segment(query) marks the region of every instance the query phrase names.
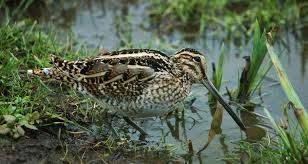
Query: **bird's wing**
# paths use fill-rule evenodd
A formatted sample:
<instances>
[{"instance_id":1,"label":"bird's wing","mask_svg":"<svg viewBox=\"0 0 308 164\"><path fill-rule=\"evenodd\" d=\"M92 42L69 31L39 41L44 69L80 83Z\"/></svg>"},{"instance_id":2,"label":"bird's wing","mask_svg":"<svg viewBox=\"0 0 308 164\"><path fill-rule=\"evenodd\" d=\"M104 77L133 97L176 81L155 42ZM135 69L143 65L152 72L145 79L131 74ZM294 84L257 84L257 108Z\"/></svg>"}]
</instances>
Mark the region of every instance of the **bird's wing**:
<instances>
[{"instance_id":1,"label":"bird's wing","mask_svg":"<svg viewBox=\"0 0 308 164\"><path fill-rule=\"evenodd\" d=\"M168 72L171 63L166 62L170 62L167 57L163 56L156 56L156 54L152 54L141 52L139 52L144 54L129 55L131 54L119 54L115 57L114 55L110 54L106 54L91 58L83 60L71 61L70 62L63 60L58 57L52 56L51 58L51 62L54 66L56 68L62 71L68 77L73 79L79 82L86 87L88 91L96 95L112 96L114 95L121 96L137 96L142 94L143 90L147 87L149 82L155 77L156 73L161 72Z\"/></svg>"},{"instance_id":2,"label":"bird's wing","mask_svg":"<svg viewBox=\"0 0 308 164\"><path fill-rule=\"evenodd\" d=\"M92 65L92 68L84 68L81 72L86 71L77 78L81 81L86 85L88 85L88 90L92 90L96 94L100 95L135 96L141 95L144 89L148 86L148 82L152 80L155 76L156 72L152 68L145 66L134 65L122 64L118 64L112 65L100 62L99 62Z\"/></svg>"},{"instance_id":3,"label":"bird's wing","mask_svg":"<svg viewBox=\"0 0 308 164\"><path fill-rule=\"evenodd\" d=\"M121 64L132 65L145 66L150 67L156 71L161 71L173 73L173 64L169 56L164 53L160 51L148 49L126 49L128 50L112 51L113 52L104 51L100 52L97 56L91 57L87 59L74 61L69 61L63 60L57 56L51 55L51 62L54 66L63 71L73 74L80 74L78 73L84 74L89 73L90 68L92 68L96 61L100 61L107 64L114 65Z\"/></svg>"}]
</instances>

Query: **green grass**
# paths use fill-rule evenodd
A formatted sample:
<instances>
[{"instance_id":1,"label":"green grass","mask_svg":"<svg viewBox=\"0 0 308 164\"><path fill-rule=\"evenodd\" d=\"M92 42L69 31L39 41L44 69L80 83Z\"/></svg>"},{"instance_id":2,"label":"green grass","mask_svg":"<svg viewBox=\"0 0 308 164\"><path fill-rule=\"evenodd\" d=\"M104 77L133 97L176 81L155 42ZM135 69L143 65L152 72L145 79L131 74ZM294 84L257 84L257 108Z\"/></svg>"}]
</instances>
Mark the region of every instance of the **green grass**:
<instances>
[{"instance_id":1,"label":"green grass","mask_svg":"<svg viewBox=\"0 0 308 164\"><path fill-rule=\"evenodd\" d=\"M308 162L308 137L303 133L299 133L300 131L298 127L291 125L290 121L279 123L276 122L268 110L264 108L266 115L270 120L270 122L273 128L267 136L260 141L251 143L253 142L241 141L240 143L239 152L240 156L230 158L235 162L244 161L248 163L270 163L281 164L279 163L303 164ZM291 116L286 114L284 120L291 120Z\"/></svg>"},{"instance_id":2,"label":"green grass","mask_svg":"<svg viewBox=\"0 0 308 164\"><path fill-rule=\"evenodd\" d=\"M78 121L71 113L78 113L86 117L91 114L95 115L95 112L86 113L92 108L76 108L76 105L86 105L92 103L89 99L77 94L69 88L64 86L58 87L52 83L47 84L37 78L29 78L25 71L29 69L47 67L49 66L49 54L56 54L69 59L82 57L89 52L82 48L77 48L74 52L71 48L71 45L60 45L57 41L55 33L51 32L47 34L42 31L39 26L32 22L23 21L15 24L3 25L0 29L0 81L0 133L10 135L17 138L25 134L25 129L37 129L37 126L44 126L52 124L61 124L68 123L80 127L76 122Z\"/></svg>"},{"instance_id":3,"label":"green grass","mask_svg":"<svg viewBox=\"0 0 308 164\"><path fill-rule=\"evenodd\" d=\"M0 0L0 14L6 19L4 20L3 17L0 21L8 21L7 22L12 19L19 19L29 14L28 11L29 10L35 8L36 10L44 6L46 6L47 3L50 3L50 1L34 0Z\"/></svg>"},{"instance_id":4,"label":"green grass","mask_svg":"<svg viewBox=\"0 0 308 164\"><path fill-rule=\"evenodd\" d=\"M289 127L289 129L285 129L280 126L275 122L273 117L271 115L267 109L265 109L266 116L267 115L270 119L270 121L278 135L278 141L277 145L279 146L279 150L278 148L275 153L281 160L281 161L285 161L287 163L301 163L303 164L308 162L308 137L305 133L301 133L299 137L298 134L298 128L292 129L292 127ZM287 121L287 126L289 126L288 122Z\"/></svg>"},{"instance_id":5,"label":"green grass","mask_svg":"<svg viewBox=\"0 0 308 164\"><path fill-rule=\"evenodd\" d=\"M304 135L308 136L308 115L303 105L291 83L285 71L282 66L278 57L273 47L272 47L270 42L271 38L271 33L267 33L267 38L266 45L272 62L276 71L282 88L292 105L294 110L294 113L303 131Z\"/></svg>"},{"instance_id":6,"label":"green grass","mask_svg":"<svg viewBox=\"0 0 308 164\"><path fill-rule=\"evenodd\" d=\"M57 53L61 50L56 45L55 38L51 36L48 36L40 32L34 32L35 24L27 25L27 22L21 22L12 26L8 25L5 25L0 28L0 75L1 73L0 82L0 104L1 128L9 134L17 138L23 133L21 129L24 128L28 128L35 129L34 125L45 119L46 112L52 109L52 105L46 101L45 97L47 96L50 91L46 86L36 79L30 81L24 74L20 73L20 70L24 70L41 66L47 64L47 54L52 53Z\"/></svg>"},{"instance_id":7,"label":"green grass","mask_svg":"<svg viewBox=\"0 0 308 164\"><path fill-rule=\"evenodd\" d=\"M121 133L120 138L114 137L112 132L108 132L110 118L106 116L103 109L99 107L95 102L84 96L75 92L73 89L59 84L28 77L24 71L33 68L40 68L50 66L48 59L49 54L55 54L66 59L73 59L84 58L85 55L96 54L96 50L89 50L82 47L84 46L76 47L73 51L71 43L63 44L58 43L55 33L51 32L47 33L43 32L38 24L31 22L23 21L18 23L3 25L0 29L0 124L0 138L11 140L20 138L24 136L30 136L41 132L41 130L50 132L56 138L58 138L62 146L63 156L63 161L74 161L74 145L69 144L69 140L75 140L77 135L83 136L79 144L83 144L88 141L82 141L85 137L86 139L98 137L100 139L94 143L88 143L86 150L95 149L102 159L107 159L120 152L126 155L128 154L133 158L141 153L145 154L154 159L158 156L171 160L174 156L170 147L159 144L141 146L135 141L126 140L127 135L126 132ZM80 145L76 142L78 149L85 145ZM119 129L128 127L123 124ZM24 147L31 152L31 147ZM57 151L61 152L61 150L52 150ZM77 154L81 156L84 154ZM39 132L33 132L34 130Z\"/></svg>"},{"instance_id":8,"label":"green grass","mask_svg":"<svg viewBox=\"0 0 308 164\"><path fill-rule=\"evenodd\" d=\"M267 51L265 43L265 34L261 32L260 27L258 22L256 20L253 41L253 48L252 52L250 56L246 57L246 64L243 69L238 85L239 83L236 93L236 100L241 103L244 103L250 99L250 98L258 88L260 86L263 79L267 73L271 65L267 65L263 64Z\"/></svg>"},{"instance_id":9,"label":"green grass","mask_svg":"<svg viewBox=\"0 0 308 164\"><path fill-rule=\"evenodd\" d=\"M89 132L89 126L82 121L79 121L69 113L77 113L84 117L89 117L94 118L101 114L92 111L88 112L89 108L94 107L93 102L89 101L69 88L54 86L52 83L46 84L36 78L32 79L26 76L22 70L48 66L48 54L52 53L63 56L69 59L73 59L80 58L95 51L85 49L81 47L73 50L70 44L59 45L54 33L44 33L35 23L24 21L17 23L0 27L0 124L0 135L6 135L17 138L27 134L28 129L36 130L43 126L53 125L59 123L65 125L69 124ZM246 151L252 162L266 161L274 158L278 164L281 161L295 161L299 163L307 158L308 146L307 135L302 134L298 137L298 129L293 129L289 131L282 129L271 119L274 128L275 128L279 137L274 140L268 139L266 143L261 143L251 144L245 143L240 146ZM265 58L266 49L265 38L260 29L258 22L251 26L255 28L253 41L254 47L251 55L250 68L247 72L248 85L245 92L247 100L252 95L261 82L268 69L259 70ZM175 16L174 20L179 19L184 22L189 22L191 18L195 19L194 12L189 9L196 6L197 14L201 8L208 3L214 6L222 8L226 6L225 1L212 1L210 2L196 0L186 4L191 7L186 9L184 5L175 5L172 0L165 2L174 4L166 11L171 13L179 7L178 14L183 14L178 18ZM289 82L285 80L280 81L288 97L296 109L295 112L300 113L300 109L304 109ZM132 47L132 37L129 31L121 26L128 26L131 18L127 17L124 22L118 21L122 40L121 46ZM214 85L219 89L221 85L223 71L222 68L224 60L224 50L222 46L216 71L214 71L213 80ZM109 137L101 143L111 152L117 149L116 141ZM297 114L301 127L306 127L307 115L304 111L303 115ZM213 112L214 117L218 116L221 120L221 113ZM280 74L281 79L286 79L286 74ZM69 105L78 106L78 109L74 109ZM211 127L217 127L215 121ZM270 53L274 53L269 45ZM83 107L84 103L91 107ZM280 64L276 64L281 71ZM183 2L178 0L177 2L180 4ZM207 17L202 14L202 18ZM274 60L279 61L273 56Z\"/></svg>"},{"instance_id":10,"label":"green grass","mask_svg":"<svg viewBox=\"0 0 308 164\"><path fill-rule=\"evenodd\" d=\"M224 55L225 54L224 49L224 45L222 45L221 48L217 65L216 66L213 62L212 65L213 71L212 82L213 84L219 92L221 86L223 73ZM216 111L212 111L212 109L216 109L217 107L217 100L210 94L209 93L208 103L209 103L211 107L211 112L212 116L215 112Z\"/></svg>"},{"instance_id":11,"label":"green grass","mask_svg":"<svg viewBox=\"0 0 308 164\"><path fill-rule=\"evenodd\" d=\"M210 144L214 138L217 134L221 134L222 130L221 131L221 126L223 118L223 110L222 106L218 105L218 103L216 99L215 99L210 93L208 97L208 101L210 108L210 110L212 118L211 127L208 133L208 140L205 144L198 152L198 154L205 150ZM222 45L221 48L218 61L217 68L216 66L213 62L212 65L213 71L212 82L213 84L219 92L221 86L222 80L223 71L224 55L225 54L224 49L224 45Z\"/></svg>"},{"instance_id":12,"label":"green grass","mask_svg":"<svg viewBox=\"0 0 308 164\"><path fill-rule=\"evenodd\" d=\"M300 18L301 9L295 0L278 1L274 0L252 1L238 1L216 0L168 0L164 1L160 0L151 0L150 14L155 22L163 22L168 25L184 25L189 27L194 26L198 26L201 34L207 27L214 28L221 28L235 36L251 36L254 29L253 23L256 19L260 20L261 28L268 28L274 25L279 25L277 26L286 25L291 26L299 22L299 20L305 18Z\"/></svg>"},{"instance_id":13,"label":"green grass","mask_svg":"<svg viewBox=\"0 0 308 164\"><path fill-rule=\"evenodd\" d=\"M300 164L304 164L308 162L308 136L301 132L295 119L295 122L288 112L288 108L284 109L284 113L283 117L281 117L279 122L275 121L269 111L264 107L265 116L269 119L270 126L273 128L268 128L267 136L262 138L262 140L255 142L248 141L244 140L238 142L239 147L237 149L236 154L232 154L224 158L224 160L231 161L237 163L241 162L250 163L271 163L278 164L283 163Z\"/></svg>"},{"instance_id":14,"label":"green grass","mask_svg":"<svg viewBox=\"0 0 308 164\"><path fill-rule=\"evenodd\" d=\"M274 49L271 44L272 35L269 31L266 36L267 36L266 40L262 40L266 46L271 61L277 73L278 78L281 86L285 94L290 101L289 105L293 110L296 120L293 120L288 113L287 109L285 109L284 114L284 118L280 118L287 121L281 121L280 124L276 122L268 110L265 107L264 110L266 115L269 119L274 131L274 135L268 134L268 138L264 138L262 142L253 143L243 142L241 144L241 154L240 161L244 160L250 163L298 163L303 164L308 162L308 116L306 111L292 85ZM246 156L244 159L242 156ZM278 110L276 109L270 109L273 110Z\"/></svg>"}]
</instances>

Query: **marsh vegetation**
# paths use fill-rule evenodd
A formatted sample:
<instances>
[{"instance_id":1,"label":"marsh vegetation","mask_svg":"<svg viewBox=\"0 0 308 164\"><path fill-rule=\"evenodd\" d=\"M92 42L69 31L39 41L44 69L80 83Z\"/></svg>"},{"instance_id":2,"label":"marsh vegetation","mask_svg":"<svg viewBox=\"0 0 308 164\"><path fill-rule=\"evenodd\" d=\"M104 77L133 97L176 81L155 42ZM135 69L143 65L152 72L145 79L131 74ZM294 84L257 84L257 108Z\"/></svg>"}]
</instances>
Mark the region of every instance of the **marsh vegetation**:
<instances>
[{"instance_id":1,"label":"marsh vegetation","mask_svg":"<svg viewBox=\"0 0 308 164\"><path fill-rule=\"evenodd\" d=\"M92 162L153 162L151 163L185 161L189 163L207 162L280 163L308 163L308 145L307 100L308 94L305 90L308 86L307 47L308 35L308 2L291 0L279 1L219 1L189 0L162 1L158 0L144 1L139 0L129 1L54 1L27 0L17 1L0 0L0 146L0 162L5 161L9 163L38 161L59 163ZM79 59L98 54L101 49L114 50L129 48L150 48L159 50L172 54L183 47L191 47L203 52L208 60L208 74L215 85L238 113L248 129L246 133L241 132L212 96L202 86L196 85L188 99L179 109L164 118L136 120L150 135L145 141L138 140L138 133L124 122L121 118L110 116L107 111L90 98L82 95L67 86L28 77L24 71L28 69L49 66L48 55L53 54L69 59ZM110 124L111 120L115 129L121 137L115 137Z\"/></svg>"}]
</instances>

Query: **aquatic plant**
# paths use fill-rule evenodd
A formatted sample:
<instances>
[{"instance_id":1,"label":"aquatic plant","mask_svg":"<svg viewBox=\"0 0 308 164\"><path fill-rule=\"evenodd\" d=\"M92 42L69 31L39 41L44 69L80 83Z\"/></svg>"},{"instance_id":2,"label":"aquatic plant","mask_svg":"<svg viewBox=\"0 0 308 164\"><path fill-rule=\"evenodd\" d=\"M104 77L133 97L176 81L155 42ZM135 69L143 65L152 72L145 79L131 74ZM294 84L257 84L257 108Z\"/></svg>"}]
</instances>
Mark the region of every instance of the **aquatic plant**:
<instances>
[{"instance_id":1,"label":"aquatic plant","mask_svg":"<svg viewBox=\"0 0 308 164\"><path fill-rule=\"evenodd\" d=\"M288 128L284 129L283 127L278 125L267 109L264 109L265 112L278 135L279 138L277 143L279 147L274 154L278 154L280 158L280 161L283 161L287 163L303 163L303 164L308 162L308 135L304 133L300 134L299 132L298 134L298 129L292 129L291 125L290 127L287 121L286 123L285 123ZM297 136L300 135L299 137Z\"/></svg>"},{"instance_id":2,"label":"aquatic plant","mask_svg":"<svg viewBox=\"0 0 308 164\"><path fill-rule=\"evenodd\" d=\"M306 110L294 89L275 51L271 44L272 38L272 33L268 32L266 35L266 39L265 41L269 56L272 63L277 73L278 78L281 86L285 94L289 100L288 107L293 110L297 122L292 122L293 118L289 115L288 110L290 109L284 109L284 116L280 119L282 123L277 123L272 116L268 110L264 107L264 112L269 119L274 131L277 136L269 134L267 138L264 138L262 142L255 143L243 142L241 144L241 151L248 155L248 161L254 163L256 162L265 163L269 162L274 163L308 163L308 116ZM302 130L299 129L298 124L299 124Z\"/></svg>"},{"instance_id":3,"label":"aquatic plant","mask_svg":"<svg viewBox=\"0 0 308 164\"><path fill-rule=\"evenodd\" d=\"M303 5L298 5L296 0L278 1L269 0L261 1L249 1L205 0L169 0L165 1L159 0L152 0L150 7L150 14L155 22L163 22L164 26L172 25L173 26L185 25L190 27L195 26L199 26L200 35L207 28L221 28L235 36L251 36L252 32L255 28L253 22L257 19L261 21L260 23L262 28L268 28L275 24L279 26L284 25L291 25L298 23L298 20L302 20L306 19L299 16Z\"/></svg>"},{"instance_id":4,"label":"aquatic plant","mask_svg":"<svg viewBox=\"0 0 308 164\"><path fill-rule=\"evenodd\" d=\"M43 101L42 97L45 97L48 92L48 89L38 81L34 81L35 85L30 85L27 79L25 79L19 71L28 66L36 66L46 62L38 60L38 56L43 59L45 58L41 55L50 52L56 52L59 50L54 45L54 38L50 36L47 36L41 33L33 31L35 24L30 25L25 22L19 22L13 26L5 25L0 28L0 75L0 114L1 134L9 134L16 138L24 134L23 128L36 129L35 124L39 123L44 117L43 110L49 107L38 104L38 103ZM25 30L26 25L28 29Z\"/></svg>"},{"instance_id":5,"label":"aquatic plant","mask_svg":"<svg viewBox=\"0 0 308 164\"><path fill-rule=\"evenodd\" d=\"M20 0L22 1L16 0L1 0L0 3L0 10L4 11L4 13L2 13L6 19L6 21L7 21L12 18L18 18L24 15L29 8L33 5L42 5L46 2L45 1L33 0Z\"/></svg>"},{"instance_id":6,"label":"aquatic plant","mask_svg":"<svg viewBox=\"0 0 308 164\"><path fill-rule=\"evenodd\" d=\"M211 95L213 94L209 94L208 98L208 102L210 107L210 110L212 117L211 127L208 133L208 140L206 144L197 152L200 153L206 149L212 141L214 138L216 134L220 134L221 132L221 127L223 115L223 110L222 106L220 106L217 100ZM212 81L213 84L217 89L219 91L221 86L222 80L223 71L224 55L225 54L224 49L224 45L222 45L220 51L217 67L216 67L215 63L212 63L213 72Z\"/></svg>"},{"instance_id":7,"label":"aquatic plant","mask_svg":"<svg viewBox=\"0 0 308 164\"><path fill-rule=\"evenodd\" d=\"M294 114L304 132L305 135L308 136L308 115L296 92L288 78L288 77L280 62L278 57L275 52L274 48L270 45L271 35L270 31L267 35L266 46L268 50L270 57L276 71L282 88L291 103L292 106L294 110Z\"/></svg>"},{"instance_id":8,"label":"aquatic plant","mask_svg":"<svg viewBox=\"0 0 308 164\"><path fill-rule=\"evenodd\" d=\"M250 97L256 90L260 85L264 77L268 71L269 66L263 67L267 69L262 69L262 67L261 66L265 58L267 51L265 44L265 34L261 32L260 27L258 21L255 22L255 27L253 41L253 49L251 55L252 56L245 56L246 64L242 72L239 82L238 88L236 94L236 100L241 103L243 103L248 100L249 100Z\"/></svg>"},{"instance_id":9,"label":"aquatic plant","mask_svg":"<svg viewBox=\"0 0 308 164\"><path fill-rule=\"evenodd\" d=\"M68 121L63 115L65 111L58 112L59 104L52 102L60 96L49 97L48 95L52 94L50 89L38 79L29 79L23 71L31 67L40 67L48 65L48 54L52 53L56 54L68 52L65 46L61 47L56 40L55 34L51 32L47 35L41 31L35 22L22 21L14 24L5 24L0 29L0 94L0 133L13 136L15 138L22 136L27 131L23 129L37 129L36 125L41 125L53 119L56 119L58 123ZM69 52L67 56L72 56L73 52ZM63 87L57 88L63 91ZM77 96L74 96L76 101ZM74 95L68 94L72 97Z\"/></svg>"},{"instance_id":10,"label":"aquatic plant","mask_svg":"<svg viewBox=\"0 0 308 164\"><path fill-rule=\"evenodd\" d=\"M221 86L222 80L223 71L224 57L224 45L222 45L220 50L219 59L218 58L217 68L215 63L212 63L213 74L212 77L212 82L213 84L217 89L219 91ZM211 109L215 109L217 106L217 100L210 94L209 93L208 102L211 107ZM211 111L211 114L215 113L215 111Z\"/></svg>"},{"instance_id":11,"label":"aquatic plant","mask_svg":"<svg viewBox=\"0 0 308 164\"><path fill-rule=\"evenodd\" d=\"M244 161L250 163L273 163L277 164L284 163L298 163L303 164L308 162L308 137L303 133L299 133L299 128L293 125L292 124L292 117L287 113L288 109L284 109L284 116L280 119L281 121L277 123L272 116L268 110L269 109L264 108L264 112L269 119L271 125L274 129L269 129L269 134L259 142L252 142L242 141L238 144L240 145L239 150L241 152L239 157L230 157L227 159L232 159L237 162Z\"/></svg>"}]
</instances>

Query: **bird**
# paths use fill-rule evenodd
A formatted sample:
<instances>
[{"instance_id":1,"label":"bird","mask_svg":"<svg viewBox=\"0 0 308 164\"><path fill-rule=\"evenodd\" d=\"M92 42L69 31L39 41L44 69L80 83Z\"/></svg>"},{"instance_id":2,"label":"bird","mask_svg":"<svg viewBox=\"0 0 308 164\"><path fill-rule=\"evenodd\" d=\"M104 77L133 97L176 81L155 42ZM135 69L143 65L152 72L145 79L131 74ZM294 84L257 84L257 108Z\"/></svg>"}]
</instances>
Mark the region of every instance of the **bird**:
<instances>
[{"instance_id":1,"label":"bird","mask_svg":"<svg viewBox=\"0 0 308 164\"><path fill-rule=\"evenodd\" d=\"M78 60L68 61L54 55L50 55L50 61L51 67L36 69L31 69L27 71L28 75L37 76L43 79L55 80L65 84L80 92L93 98L104 107L112 111L126 119L126 121L131 121L130 118L139 118L163 116L173 110L177 104L183 102L190 92L193 84L200 83L204 85L226 110L237 124L243 132L247 129L240 119L233 111L229 104L224 100L207 76L207 62L205 56L197 50L190 48L184 48L171 55L165 53L157 50L149 49L126 49L115 51L103 51L94 56ZM145 133L141 128L141 133Z\"/></svg>"}]
</instances>

